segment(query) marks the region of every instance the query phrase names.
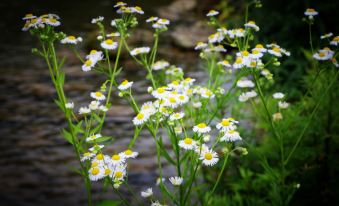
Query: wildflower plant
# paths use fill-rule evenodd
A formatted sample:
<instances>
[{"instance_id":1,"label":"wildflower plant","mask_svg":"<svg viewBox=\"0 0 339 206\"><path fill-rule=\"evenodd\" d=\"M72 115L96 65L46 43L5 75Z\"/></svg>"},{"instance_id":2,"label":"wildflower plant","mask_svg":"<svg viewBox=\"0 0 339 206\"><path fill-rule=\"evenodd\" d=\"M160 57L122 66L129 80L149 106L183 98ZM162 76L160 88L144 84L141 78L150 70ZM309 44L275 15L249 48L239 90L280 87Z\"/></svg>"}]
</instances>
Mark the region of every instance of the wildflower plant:
<instances>
[{"instance_id":1,"label":"wildflower plant","mask_svg":"<svg viewBox=\"0 0 339 206\"><path fill-rule=\"evenodd\" d=\"M82 38L64 34L56 29L61 23L59 16L52 14L37 16L29 14L24 17L25 24L23 30L29 32L38 38L41 48L33 49L34 53L44 58L57 93L56 103L64 113L68 126L62 130L62 135L73 146L80 166L76 171L83 177L88 196L88 205L92 205L91 187L92 181L101 181L105 185L110 185L126 206L131 204L120 192L121 187L128 187L128 163L130 158L138 158L139 153L133 148L142 130L147 130L154 140L153 146L156 150L159 179L157 189L146 185L143 191L130 191L132 199L141 204L148 201L152 205L211 205L216 191L225 173L229 158L248 154L246 147L253 149L246 136L242 135L242 122L233 117L232 103L257 108L263 107L265 113L260 113L270 126L269 132L279 144L280 172L276 181L282 191L286 189L285 180L288 175L285 168L303 136L303 131L292 149L286 152L283 133L279 128L279 123L284 117L284 111L290 107L285 94L278 92L265 95L264 86L273 80L271 69L279 67L281 60L290 56L290 52L275 43L267 44L256 42L255 34L261 30L258 24L246 17L244 24L235 29L226 29L223 23L216 18L219 12L212 9L207 15L209 25L215 28L215 33L210 35L205 42L198 42L195 50L199 53L208 77L206 84L202 84L185 74L183 69L157 57L158 45L161 36L170 26L170 21L159 17L150 17L145 21L153 31L153 45L145 45L141 47L133 48L126 41L133 33L133 28L138 25L138 16L145 13L139 6L131 7L123 2L118 2L114 7L120 18L112 19L109 30L104 23L104 17L93 18L91 22L97 26L100 33L97 38L100 51L92 50L84 58L77 50L77 44L82 43ZM107 78L98 89L88 94L93 100L85 107L79 107L67 97L64 91L65 75L63 68L65 59L58 56L55 47L59 42L75 53L82 65L80 69L84 72L94 72ZM108 110L112 107L111 100L113 93L126 100L136 115L131 120L135 127L133 136L124 150L113 154L105 154L105 142L113 139L111 135L102 133ZM133 94L133 82L126 79L120 82L116 80L123 75L120 60L122 50L126 50L132 59L147 72L149 100L140 105ZM336 65L337 52L325 47L312 55L318 61L329 61ZM162 158L175 168L176 172L175 176L164 173ZM308 21L313 21L316 14L312 11L307 10ZM214 181L207 181L206 172L210 171ZM330 45L338 46L338 37L334 37ZM116 51L115 60L110 60L110 51ZM155 197L153 190L161 190L161 197ZM165 139L169 139L170 149L164 146ZM287 199L287 194L280 194L282 199ZM206 182L207 186L197 186ZM112 28L114 33L108 33ZM330 38L329 34L323 38ZM275 106L272 110L272 102ZM260 157L264 161L266 157Z\"/></svg>"}]
</instances>

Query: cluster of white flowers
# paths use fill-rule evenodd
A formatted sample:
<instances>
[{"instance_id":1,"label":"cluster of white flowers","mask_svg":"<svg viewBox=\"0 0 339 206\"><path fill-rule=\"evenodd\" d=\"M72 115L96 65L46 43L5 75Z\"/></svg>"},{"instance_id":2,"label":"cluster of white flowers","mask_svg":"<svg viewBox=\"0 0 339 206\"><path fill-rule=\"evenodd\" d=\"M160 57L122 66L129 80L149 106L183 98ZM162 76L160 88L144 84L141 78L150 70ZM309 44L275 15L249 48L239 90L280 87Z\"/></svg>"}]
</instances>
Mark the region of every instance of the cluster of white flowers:
<instances>
[{"instance_id":1,"label":"cluster of white flowers","mask_svg":"<svg viewBox=\"0 0 339 206\"><path fill-rule=\"evenodd\" d=\"M152 27L155 29L167 29L167 27L170 23L171 22L167 19L156 17L151 17L146 20L147 23L152 23Z\"/></svg>"},{"instance_id":2,"label":"cluster of white flowers","mask_svg":"<svg viewBox=\"0 0 339 206\"><path fill-rule=\"evenodd\" d=\"M97 111L107 112L108 110L108 108L104 105L101 104L102 101L106 99L105 95L101 92L97 91L98 92L91 92L90 95L94 100L90 102L90 104L86 107L81 107L79 110L79 114L88 114L92 112Z\"/></svg>"},{"instance_id":3,"label":"cluster of white flowers","mask_svg":"<svg viewBox=\"0 0 339 206\"><path fill-rule=\"evenodd\" d=\"M100 51L95 50L91 50L89 54L86 56L86 60L82 66L82 70L86 72L92 70L92 69L96 64L99 61L103 59L103 53Z\"/></svg>"},{"instance_id":4,"label":"cluster of white flowers","mask_svg":"<svg viewBox=\"0 0 339 206\"><path fill-rule=\"evenodd\" d=\"M56 27L61 25L59 24L61 24L59 20L60 18L58 15L54 14L46 14L39 16L39 17L32 14L26 14L24 18L23 16L23 20L25 21L24 27L22 29L23 31L27 31L31 29L45 28L47 26Z\"/></svg>"}]
</instances>

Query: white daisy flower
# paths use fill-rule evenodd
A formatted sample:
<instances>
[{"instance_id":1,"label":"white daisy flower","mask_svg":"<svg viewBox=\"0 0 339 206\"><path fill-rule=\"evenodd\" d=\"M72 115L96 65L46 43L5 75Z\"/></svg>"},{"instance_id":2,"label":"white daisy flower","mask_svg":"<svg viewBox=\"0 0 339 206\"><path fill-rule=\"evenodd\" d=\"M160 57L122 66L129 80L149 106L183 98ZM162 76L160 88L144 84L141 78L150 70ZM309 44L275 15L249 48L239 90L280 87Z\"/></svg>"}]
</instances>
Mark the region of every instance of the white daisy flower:
<instances>
[{"instance_id":1,"label":"white daisy flower","mask_svg":"<svg viewBox=\"0 0 339 206\"><path fill-rule=\"evenodd\" d=\"M135 152L129 149L128 149L123 152L122 152L118 154L126 159L129 158L136 158L138 156L138 152Z\"/></svg>"},{"instance_id":2,"label":"white daisy flower","mask_svg":"<svg viewBox=\"0 0 339 206\"><path fill-rule=\"evenodd\" d=\"M98 101L91 101L90 105L89 103L89 108L93 111L98 110L100 105L100 102Z\"/></svg>"},{"instance_id":3,"label":"white daisy flower","mask_svg":"<svg viewBox=\"0 0 339 206\"><path fill-rule=\"evenodd\" d=\"M282 53L281 48L277 47L273 47L273 48L268 50L268 54L269 53L275 56L280 57L282 56Z\"/></svg>"},{"instance_id":4,"label":"white daisy flower","mask_svg":"<svg viewBox=\"0 0 339 206\"><path fill-rule=\"evenodd\" d=\"M235 69L239 69L242 68L245 64L244 65L244 61L242 57L237 57L233 65L234 70Z\"/></svg>"},{"instance_id":5,"label":"white daisy flower","mask_svg":"<svg viewBox=\"0 0 339 206\"><path fill-rule=\"evenodd\" d=\"M95 154L90 152L85 152L81 158L82 163L83 162L87 160L89 160L95 156Z\"/></svg>"},{"instance_id":6,"label":"white daisy flower","mask_svg":"<svg viewBox=\"0 0 339 206\"><path fill-rule=\"evenodd\" d=\"M152 65L152 70L161 70L169 66L170 65L167 61L161 60L156 62Z\"/></svg>"},{"instance_id":7,"label":"white daisy flower","mask_svg":"<svg viewBox=\"0 0 339 206\"><path fill-rule=\"evenodd\" d=\"M285 95L283 93L279 92L275 93L272 95L274 99L283 99Z\"/></svg>"},{"instance_id":8,"label":"white daisy flower","mask_svg":"<svg viewBox=\"0 0 339 206\"><path fill-rule=\"evenodd\" d=\"M153 195L153 191L151 187L149 189L148 187L145 191L141 191L141 196L145 198L151 197Z\"/></svg>"},{"instance_id":9,"label":"white daisy flower","mask_svg":"<svg viewBox=\"0 0 339 206\"><path fill-rule=\"evenodd\" d=\"M194 49L197 50L199 50L204 49L208 47L208 44L207 44L203 42L198 42Z\"/></svg>"},{"instance_id":10,"label":"white daisy flower","mask_svg":"<svg viewBox=\"0 0 339 206\"><path fill-rule=\"evenodd\" d=\"M65 108L69 109L73 109L74 107L74 103L73 102L69 102L65 104Z\"/></svg>"},{"instance_id":11,"label":"white daisy flower","mask_svg":"<svg viewBox=\"0 0 339 206\"><path fill-rule=\"evenodd\" d=\"M124 80L118 87L119 90L126 90L132 87L133 83L134 82L129 82L128 80Z\"/></svg>"},{"instance_id":12,"label":"white daisy flower","mask_svg":"<svg viewBox=\"0 0 339 206\"><path fill-rule=\"evenodd\" d=\"M180 105L179 103L178 96L176 95L169 95L168 97L164 99L165 101L163 105L164 106L170 107L172 108L176 108Z\"/></svg>"},{"instance_id":13,"label":"white daisy flower","mask_svg":"<svg viewBox=\"0 0 339 206\"><path fill-rule=\"evenodd\" d=\"M56 18L50 17L49 19L48 17L45 23L48 25L50 25L56 27L61 25L60 20L59 22Z\"/></svg>"},{"instance_id":14,"label":"white daisy flower","mask_svg":"<svg viewBox=\"0 0 339 206\"><path fill-rule=\"evenodd\" d=\"M279 101L278 103L278 107L281 109L285 109L289 107L289 103L288 103L284 101Z\"/></svg>"},{"instance_id":15,"label":"white daisy flower","mask_svg":"<svg viewBox=\"0 0 339 206\"><path fill-rule=\"evenodd\" d=\"M157 22L158 24L165 25L169 25L170 23L171 22L167 19L161 18L162 19L158 19Z\"/></svg>"},{"instance_id":16,"label":"white daisy flower","mask_svg":"<svg viewBox=\"0 0 339 206\"><path fill-rule=\"evenodd\" d=\"M169 88L165 87L159 87L159 88L153 91L152 94L155 98L160 99L162 99L168 96L169 92L166 90Z\"/></svg>"},{"instance_id":17,"label":"white daisy flower","mask_svg":"<svg viewBox=\"0 0 339 206\"><path fill-rule=\"evenodd\" d=\"M183 94L179 94L178 96L177 94L177 99L179 104L181 105L185 104L189 101L189 97L187 95Z\"/></svg>"},{"instance_id":18,"label":"white daisy flower","mask_svg":"<svg viewBox=\"0 0 339 206\"><path fill-rule=\"evenodd\" d=\"M95 24L104 20L104 17L100 16L96 18L93 18L91 21L92 24Z\"/></svg>"},{"instance_id":19,"label":"white daisy flower","mask_svg":"<svg viewBox=\"0 0 339 206\"><path fill-rule=\"evenodd\" d=\"M281 113L279 112L277 113L275 113L272 115L273 121L281 121L279 120L283 119L283 117Z\"/></svg>"},{"instance_id":20,"label":"white daisy flower","mask_svg":"<svg viewBox=\"0 0 339 206\"><path fill-rule=\"evenodd\" d=\"M335 36L337 37L334 37L330 43L330 45L338 46L339 44L339 36Z\"/></svg>"},{"instance_id":21,"label":"white daisy flower","mask_svg":"<svg viewBox=\"0 0 339 206\"><path fill-rule=\"evenodd\" d=\"M178 82L180 81L175 80L173 81L172 82L168 84L168 88L172 89L176 91L178 91L181 87L182 89L182 85Z\"/></svg>"},{"instance_id":22,"label":"white daisy flower","mask_svg":"<svg viewBox=\"0 0 339 206\"><path fill-rule=\"evenodd\" d=\"M202 134L207 133L211 131L211 128L204 123L201 123L193 127L193 131L197 133Z\"/></svg>"},{"instance_id":23,"label":"white daisy flower","mask_svg":"<svg viewBox=\"0 0 339 206\"><path fill-rule=\"evenodd\" d=\"M119 165L124 163L126 159L125 156L126 155L121 154L114 154L116 155L112 155L112 157L110 159L110 163L113 165Z\"/></svg>"},{"instance_id":24,"label":"white daisy flower","mask_svg":"<svg viewBox=\"0 0 339 206\"><path fill-rule=\"evenodd\" d=\"M79 114L87 114L91 112L91 110L87 107L81 107L79 110Z\"/></svg>"},{"instance_id":25,"label":"white daisy flower","mask_svg":"<svg viewBox=\"0 0 339 206\"><path fill-rule=\"evenodd\" d=\"M152 22L154 22L158 20L160 18L156 17L153 17L153 16L149 18L146 20L147 23Z\"/></svg>"},{"instance_id":26,"label":"white daisy flower","mask_svg":"<svg viewBox=\"0 0 339 206\"><path fill-rule=\"evenodd\" d=\"M131 8L132 13L144 14L144 12L141 7L137 6Z\"/></svg>"},{"instance_id":27,"label":"white daisy flower","mask_svg":"<svg viewBox=\"0 0 339 206\"><path fill-rule=\"evenodd\" d=\"M216 32L218 33L212 34L208 37L208 42L211 43L220 43L224 38L224 37L220 32Z\"/></svg>"},{"instance_id":28,"label":"white daisy flower","mask_svg":"<svg viewBox=\"0 0 339 206\"><path fill-rule=\"evenodd\" d=\"M255 85L252 81L246 78L243 78L237 81L237 86L241 88L253 88Z\"/></svg>"},{"instance_id":29,"label":"white daisy flower","mask_svg":"<svg viewBox=\"0 0 339 206\"><path fill-rule=\"evenodd\" d=\"M314 59L324 61L324 60L328 60L332 58L334 53L333 51L326 47L325 48L320 50L316 53L313 56Z\"/></svg>"},{"instance_id":30,"label":"white daisy flower","mask_svg":"<svg viewBox=\"0 0 339 206\"><path fill-rule=\"evenodd\" d=\"M219 12L215 10L211 10L205 15L209 17L218 15L219 13Z\"/></svg>"},{"instance_id":31,"label":"white daisy flower","mask_svg":"<svg viewBox=\"0 0 339 206\"><path fill-rule=\"evenodd\" d=\"M26 14L25 17L21 18L24 20L29 20L37 18L38 17L30 13L28 14Z\"/></svg>"},{"instance_id":32,"label":"white daisy flower","mask_svg":"<svg viewBox=\"0 0 339 206\"><path fill-rule=\"evenodd\" d=\"M333 33L330 32L330 33L325 34L320 37L320 39L324 39L329 38L333 36Z\"/></svg>"},{"instance_id":33,"label":"white daisy flower","mask_svg":"<svg viewBox=\"0 0 339 206\"><path fill-rule=\"evenodd\" d=\"M220 138L220 141L225 142L223 141L229 142L233 142L242 140L242 139L237 131L233 130L228 130L230 131L226 131L223 137Z\"/></svg>"},{"instance_id":34,"label":"white daisy flower","mask_svg":"<svg viewBox=\"0 0 339 206\"><path fill-rule=\"evenodd\" d=\"M182 177L174 176L175 177L170 177L169 180L172 184L172 185L176 186L180 186L182 184L183 180L183 178Z\"/></svg>"},{"instance_id":35,"label":"white daisy flower","mask_svg":"<svg viewBox=\"0 0 339 206\"><path fill-rule=\"evenodd\" d=\"M122 2L117 2L114 6L114 8L125 6L128 5L126 3Z\"/></svg>"},{"instance_id":36,"label":"white daisy flower","mask_svg":"<svg viewBox=\"0 0 339 206\"><path fill-rule=\"evenodd\" d=\"M257 95L257 93L256 92L252 90L252 91L247 92L243 93L239 96L239 100L240 102L244 102L251 98L256 97Z\"/></svg>"},{"instance_id":37,"label":"white daisy flower","mask_svg":"<svg viewBox=\"0 0 339 206\"><path fill-rule=\"evenodd\" d=\"M120 33L118 32L111 32L113 33L106 34L106 37L110 38L113 37L119 37L120 35Z\"/></svg>"},{"instance_id":38,"label":"white daisy flower","mask_svg":"<svg viewBox=\"0 0 339 206\"><path fill-rule=\"evenodd\" d=\"M62 42L60 43L65 44L75 44L73 45L77 44L77 43L82 41L82 39L78 37L77 39L75 36L68 36L60 41Z\"/></svg>"},{"instance_id":39,"label":"white daisy flower","mask_svg":"<svg viewBox=\"0 0 339 206\"><path fill-rule=\"evenodd\" d=\"M109 50L113 50L117 48L118 44L119 43L115 42L111 39L108 39L104 41L100 44L102 48Z\"/></svg>"},{"instance_id":40,"label":"white daisy flower","mask_svg":"<svg viewBox=\"0 0 339 206\"><path fill-rule=\"evenodd\" d=\"M139 112L135 118L134 116L133 123L135 125L140 125L146 122L149 118L149 114L141 112Z\"/></svg>"},{"instance_id":41,"label":"white daisy flower","mask_svg":"<svg viewBox=\"0 0 339 206\"><path fill-rule=\"evenodd\" d=\"M173 113L170 117L169 119L171 120L169 121L173 121L182 119L185 115L183 112L176 112L178 113Z\"/></svg>"},{"instance_id":42,"label":"white daisy flower","mask_svg":"<svg viewBox=\"0 0 339 206\"><path fill-rule=\"evenodd\" d=\"M108 110L108 108L106 106L102 105L100 105L99 108L99 110L103 112L107 112Z\"/></svg>"},{"instance_id":43,"label":"white daisy flower","mask_svg":"<svg viewBox=\"0 0 339 206\"><path fill-rule=\"evenodd\" d=\"M207 166L211 166L215 165L218 161L219 159L217 153L210 149L210 150L205 151L201 153L200 160L202 160L202 163Z\"/></svg>"},{"instance_id":44,"label":"white daisy flower","mask_svg":"<svg viewBox=\"0 0 339 206\"><path fill-rule=\"evenodd\" d=\"M146 54L150 52L150 48L148 47L141 47L133 49L130 53L133 57L134 56L141 54Z\"/></svg>"},{"instance_id":45,"label":"white daisy flower","mask_svg":"<svg viewBox=\"0 0 339 206\"><path fill-rule=\"evenodd\" d=\"M163 205L158 201L154 201L156 202L152 202L151 206L165 206L167 205Z\"/></svg>"},{"instance_id":46,"label":"white daisy flower","mask_svg":"<svg viewBox=\"0 0 339 206\"><path fill-rule=\"evenodd\" d=\"M251 54L250 55L251 58L256 59L260 59L263 55L259 50L255 49L253 49Z\"/></svg>"},{"instance_id":47,"label":"white daisy flower","mask_svg":"<svg viewBox=\"0 0 339 206\"><path fill-rule=\"evenodd\" d=\"M97 153L95 152L97 152L104 148L104 145L94 145L93 147L89 148L89 151Z\"/></svg>"},{"instance_id":48,"label":"white daisy flower","mask_svg":"<svg viewBox=\"0 0 339 206\"><path fill-rule=\"evenodd\" d=\"M316 9L311 8L307 8L309 9L305 9L307 10L303 13L307 16L314 16L318 15L318 12L314 10Z\"/></svg>"},{"instance_id":49,"label":"white daisy flower","mask_svg":"<svg viewBox=\"0 0 339 206\"><path fill-rule=\"evenodd\" d=\"M260 29L256 24L254 21L251 21L247 22L244 26L247 28L252 28L256 31L259 31Z\"/></svg>"},{"instance_id":50,"label":"white daisy flower","mask_svg":"<svg viewBox=\"0 0 339 206\"><path fill-rule=\"evenodd\" d=\"M97 139L103 136L100 134L95 134L93 135L92 135L86 138L86 140L87 142L96 140Z\"/></svg>"},{"instance_id":51,"label":"white daisy flower","mask_svg":"<svg viewBox=\"0 0 339 206\"><path fill-rule=\"evenodd\" d=\"M93 61L94 64L99 61L103 59L103 53L102 51L92 50L90 52L86 57L86 59Z\"/></svg>"},{"instance_id":52,"label":"white daisy flower","mask_svg":"<svg viewBox=\"0 0 339 206\"><path fill-rule=\"evenodd\" d=\"M226 68L230 68L231 66L229 62L230 61L224 60L219 62L216 64L224 66Z\"/></svg>"},{"instance_id":53,"label":"white daisy flower","mask_svg":"<svg viewBox=\"0 0 339 206\"><path fill-rule=\"evenodd\" d=\"M142 105L140 111L141 109L142 113L145 113L151 116L152 115L156 113L157 111L154 105L153 106L153 102L149 101L150 102L146 102Z\"/></svg>"},{"instance_id":54,"label":"white daisy flower","mask_svg":"<svg viewBox=\"0 0 339 206\"><path fill-rule=\"evenodd\" d=\"M99 92L91 92L90 95L91 97L99 101L102 101L106 99L105 95L102 93L98 91Z\"/></svg>"},{"instance_id":55,"label":"white daisy flower","mask_svg":"<svg viewBox=\"0 0 339 206\"><path fill-rule=\"evenodd\" d=\"M178 145L180 145L178 146L186 150L191 150L195 149L196 145L196 141L191 138L188 138L188 137L184 139L179 141Z\"/></svg>"},{"instance_id":56,"label":"white daisy flower","mask_svg":"<svg viewBox=\"0 0 339 206\"><path fill-rule=\"evenodd\" d=\"M86 72L92 70L92 69L95 65L96 62L90 59L86 60L82 66L82 70Z\"/></svg>"},{"instance_id":57,"label":"white daisy flower","mask_svg":"<svg viewBox=\"0 0 339 206\"><path fill-rule=\"evenodd\" d=\"M119 181L123 180L123 179L126 175L126 165L123 165L119 164L115 169L113 174L113 178L116 182L117 180Z\"/></svg>"},{"instance_id":58,"label":"white daisy flower","mask_svg":"<svg viewBox=\"0 0 339 206\"><path fill-rule=\"evenodd\" d=\"M104 173L104 169L100 167L93 167L91 168L90 168L88 172L89 172L89 179L92 181L97 181L105 177Z\"/></svg>"},{"instance_id":59,"label":"white daisy flower","mask_svg":"<svg viewBox=\"0 0 339 206\"><path fill-rule=\"evenodd\" d=\"M258 44L255 46L256 47L252 49L252 53L254 50L260 51L258 52L264 53L268 50L265 48L264 47L262 44Z\"/></svg>"},{"instance_id":60,"label":"white daisy flower","mask_svg":"<svg viewBox=\"0 0 339 206\"><path fill-rule=\"evenodd\" d=\"M213 99L215 97L214 93L210 90L206 88L202 88L199 93L200 94L202 98L211 99Z\"/></svg>"},{"instance_id":61,"label":"white daisy flower","mask_svg":"<svg viewBox=\"0 0 339 206\"><path fill-rule=\"evenodd\" d=\"M236 129L236 125L233 125L235 124L231 121L232 120L228 118L226 119L222 119L222 121L216 125L216 127L218 130L227 131Z\"/></svg>"}]
</instances>

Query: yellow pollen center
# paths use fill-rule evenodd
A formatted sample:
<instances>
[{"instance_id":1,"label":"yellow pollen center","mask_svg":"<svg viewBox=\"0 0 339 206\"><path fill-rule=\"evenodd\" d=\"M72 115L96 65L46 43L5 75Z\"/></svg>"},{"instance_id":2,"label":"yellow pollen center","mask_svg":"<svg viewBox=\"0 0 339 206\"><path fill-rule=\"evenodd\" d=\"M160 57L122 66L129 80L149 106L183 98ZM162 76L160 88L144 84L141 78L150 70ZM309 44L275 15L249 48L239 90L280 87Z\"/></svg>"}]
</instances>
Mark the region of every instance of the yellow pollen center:
<instances>
[{"instance_id":1,"label":"yellow pollen center","mask_svg":"<svg viewBox=\"0 0 339 206\"><path fill-rule=\"evenodd\" d=\"M103 160L104 156L103 154L98 154L96 157L97 160Z\"/></svg>"},{"instance_id":2,"label":"yellow pollen center","mask_svg":"<svg viewBox=\"0 0 339 206\"><path fill-rule=\"evenodd\" d=\"M111 172L112 171L108 168L106 168L105 171L105 175L109 175Z\"/></svg>"},{"instance_id":3,"label":"yellow pollen center","mask_svg":"<svg viewBox=\"0 0 339 206\"><path fill-rule=\"evenodd\" d=\"M97 166L98 166L98 162L92 162L91 167L93 168Z\"/></svg>"},{"instance_id":4,"label":"yellow pollen center","mask_svg":"<svg viewBox=\"0 0 339 206\"><path fill-rule=\"evenodd\" d=\"M206 124L205 123L201 123L197 125L197 127L203 129L201 128L206 128Z\"/></svg>"},{"instance_id":5,"label":"yellow pollen center","mask_svg":"<svg viewBox=\"0 0 339 206\"><path fill-rule=\"evenodd\" d=\"M225 119L223 119L221 123L223 127L224 126L229 126L230 124L229 120Z\"/></svg>"},{"instance_id":6,"label":"yellow pollen center","mask_svg":"<svg viewBox=\"0 0 339 206\"><path fill-rule=\"evenodd\" d=\"M257 44L255 48L263 48L263 45L261 44Z\"/></svg>"},{"instance_id":7,"label":"yellow pollen center","mask_svg":"<svg viewBox=\"0 0 339 206\"><path fill-rule=\"evenodd\" d=\"M137 116L137 119L140 120L144 118L144 115L141 113L140 112Z\"/></svg>"},{"instance_id":8,"label":"yellow pollen center","mask_svg":"<svg viewBox=\"0 0 339 206\"><path fill-rule=\"evenodd\" d=\"M180 95L179 98L180 100L184 100L186 98L182 95Z\"/></svg>"},{"instance_id":9,"label":"yellow pollen center","mask_svg":"<svg viewBox=\"0 0 339 206\"><path fill-rule=\"evenodd\" d=\"M204 156L205 159L207 160L211 160L213 157L211 153L206 153Z\"/></svg>"},{"instance_id":10,"label":"yellow pollen center","mask_svg":"<svg viewBox=\"0 0 339 206\"><path fill-rule=\"evenodd\" d=\"M92 64L91 60L87 60L85 63L86 66L91 66Z\"/></svg>"},{"instance_id":11,"label":"yellow pollen center","mask_svg":"<svg viewBox=\"0 0 339 206\"><path fill-rule=\"evenodd\" d=\"M254 54L258 54L261 53L257 50L253 50L252 54L253 53Z\"/></svg>"},{"instance_id":12,"label":"yellow pollen center","mask_svg":"<svg viewBox=\"0 0 339 206\"><path fill-rule=\"evenodd\" d=\"M165 91L165 89L163 88L158 88L157 91L159 93L164 93Z\"/></svg>"},{"instance_id":13,"label":"yellow pollen center","mask_svg":"<svg viewBox=\"0 0 339 206\"><path fill-rule=\"evenodd\" d=\"M248 56L249 54L249 52L247 51L243 51L242 54L244 56Z\"/></svg>"},{"instance_id":14,"label":"yellow pollen center","mask_svg":"<svg viewBox=\"0 0 339 206\"><path fill-rule=\"evenodd\" d=\"M85 155L84 156L88 157L89 155L90 157L91 153L87 152L83 154Z\"/></svg>"},{"instance_id":15,"label":"yellow pollen center","mask_svg":"<svg viewBox=\"0 0 339 206\"><path fill-rule=\"evenodd\" d=\"M132 155L133 152L130 150L126 150L124 153L127 155Z\"/></svg>"},{"instance_id":16,"label":"yellow pollen center","mask_svg":"<svg viewBox=\"0 0 339 206\"><path fill-rule=\"evenodd\" d=\"M174 97L170 97L169 100L171 103L176 103L176 99Z\"/></svg>"},{"instance_id":17,"label":"yellow pollen center","mask_svg":"<svg viewBox=\"0 0 339 206\"><path fill-rule=\"evenodd\" d=\"M95 96L100 97L104 95L100 92L97 92L96 91Z\"/></svg>"},{"instance_id":18,"label":"yellow pollen center","mask_svg":"<svg viewBox=\"0 0 339 206\"><path fill-rule=\"evenodd\" d=\"M236 64L241 64L243 60L241 59L243 58L238 57L236 60Z\"/></svg>"},{"instance_id":19,"label":"yellow pollen center","mask_svg":"<svg viewBox=\"0 0 339 206\"><path fill-rule=\"evenodd\" d=\"M128 80L124 80L121 84L123 85L127 85L129 83Z\"/></svg>"},{"instance_id":20,"label":"yellow pollen center","mask_svg":"<svg viewBox=\"0 0 339 206\"><path fill-rule=\"evenodd\" d=\"M184 141L185 144L191 145L193 141L191 138L185 138Z\"/></svg>"},{"instance_id":21,"label":"yellow pollen center","mask_svg":"<svg viewBox=\"0 0 339 206\"><path fill-rule=\"evenodd\" d=\"M333 38L333 41L339 41L339 36L337 36Z\"/></svg>"},{"instance_id":22,"label":"yellow pollen center","mask_svg":"<svg viewBox=\"0 0 339 206\"><path fill-rule=\"evenodd\" d=\"M315 12L315 9L311 8L309 8L308 7L307 12Z\"/></svg>"},{"instance_id":23,"label":"yellow pollen center","mask_svg":"<svg viewBox=\"0 0 339 206\"><path fill-rule=\"evenodd\" d=\"M320 57L324 57L325 55L325 53L324 52L320 52L319 55Z\"/></svg>"},{"instance_id":24,"label":"yellow pollen center","mask_svg":"<svg viewBox=\"0 0 339 206\"><path fill-rule=\"evenodd\" d=\"M113 41L111 39L107 39L105 42L106 44L111 45L113 44Z\"/></svg>"},{"instance_id":25,"label":"yellow pollen center","mask_svg":"<svg viewBox=\"0 0 339 206\"><path fill-rule=\"evenodd\" d=\"M95 50L91 50L90 53L90 55L92 55L98 52Z\"/></svg>"},{"instance_id":26,"label":"yellow pollen center","mask_svg":"<svg viewBox=\"0 0 339 206\"><path fill-rule=\"evenodd\" d=\"M121 178L123 176L123 172L119 171L115 172L115 175L113 175L117 178Z\"/></svg>"},{"instance_id":27,"label":"yellow pollen center","mask_svg":"<svg viewBox=\"0 0 339 206\"><path fill-rule=\"evenodd\" d=\"M99 174L100 171L99 168L95 167L93 168L92 169L92 173L91 171L92 175L94 175L94 176Z\"/></svg>"},{"instance_id":28,"label":"yellow pollen center","mask_svg":"<svg viewBox=\"0 0 339 206\"><path fill-rule=\"evenodd\" d=\"M280 53L280 48L276 47L275 48L274 46L273 51Z\"/></svg>"},{"instance_id":29,"label":"yellow pollen center","mask_svg":"<svg viewBox=\"0 0 339 206\"><path fill-rule=\"evenodd\" d=\"M116 161L121 159L119 155L113 155L112 158L112 160L116 160Z\"/></svg>"},{"instance_id":30,"label":"yellow pollen center","mask_svg":"<svg viewBox=\"0 0 339 206\"><path fill-rule=\"evenodd\" d=\"M76 39L75 36L69 36L68 39L71 40L75 40Z\"/></svg>"}]
</instances>

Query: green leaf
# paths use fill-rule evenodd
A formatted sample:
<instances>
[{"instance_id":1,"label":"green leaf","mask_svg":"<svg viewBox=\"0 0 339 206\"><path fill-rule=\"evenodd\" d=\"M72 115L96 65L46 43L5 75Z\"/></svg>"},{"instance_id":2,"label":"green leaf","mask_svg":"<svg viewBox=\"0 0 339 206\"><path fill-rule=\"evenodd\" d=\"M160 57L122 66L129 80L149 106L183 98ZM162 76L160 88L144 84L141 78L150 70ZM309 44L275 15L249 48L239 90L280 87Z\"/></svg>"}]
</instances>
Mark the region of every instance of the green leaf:
<instances>
[{"instance_id":1,"label":"green leaf","mask_svg":"<svg viewBox=\"0 0 339 206\"><path fill-rule=\"evenodd\" d=\"M109 137L108 136L104 137L101 137L96 139L92 141L90 141L88 142L93 142L98 143L106 141L113 139L113 137Z\"/></svg>"},{"instance_id":2,"label":"green leaf","mask_svg":"<svg viewBox=\"0 0 339 206\"><path fill-rule=\"evenodd\" d=\"M71 133L70 134L67 130L63 129L62 129L61 133L65 140L66 140L71 144L73 145L74 144L73 139Z\"/></svg>"}]
</instances>

